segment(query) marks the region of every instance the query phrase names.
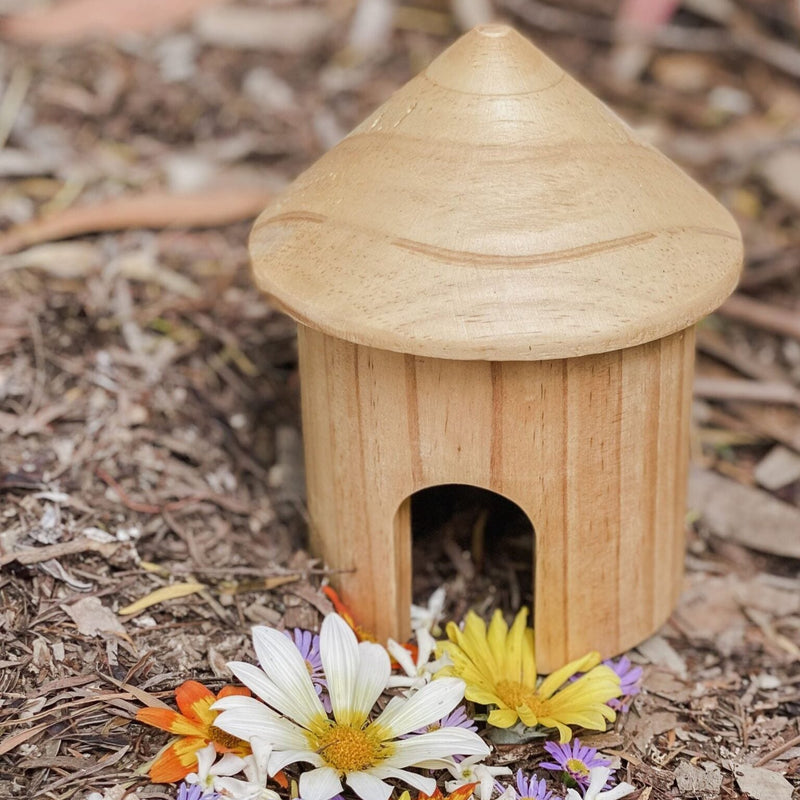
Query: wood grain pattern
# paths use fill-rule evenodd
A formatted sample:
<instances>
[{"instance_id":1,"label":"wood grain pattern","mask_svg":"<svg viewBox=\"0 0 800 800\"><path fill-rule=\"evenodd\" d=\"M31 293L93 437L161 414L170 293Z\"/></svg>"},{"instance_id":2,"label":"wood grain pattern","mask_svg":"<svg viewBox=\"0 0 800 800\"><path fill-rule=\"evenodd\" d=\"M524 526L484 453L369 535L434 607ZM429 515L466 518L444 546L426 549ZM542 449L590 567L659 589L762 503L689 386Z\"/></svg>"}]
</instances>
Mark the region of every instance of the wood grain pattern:
<instances>
[{"instance_id":1,"label":"wood grain pattern","mask_svg":"<svg viewBox=\"0 0 800 800\"><path fill-rule=\"evenodd\" d=\"M718 306L734 287L742 261L740 233L728 212L670 161L634 134L616 115L510 27L481 26L465 35L302 175L257 220L251 239L254 280L298 321L338 338L395 352L457 360L503 361L557 359L631 347L683 330Z\"/></svg>"},{"instance_id":2,"label":"wood grain pattern","mask_svg":"<svg viewBox=\"0 0 800 800\"><path fill-rule=\"evenodd\" d=\"M535 626L540 668L549 671L595 647L607 656L621 652L650 635L667 618L678 596L682 573L688 432L694 335L693 328L640 346L589 357L533 362L456 361L406 355L353 344L302 326L299 331L303 415L312 546L339 574L334 581L366 626L382 638L408 636L411 571L409 496L420 489L439 484L469 484L500 493L520 506L535 526Z\"/></svg>"}]
</instances>

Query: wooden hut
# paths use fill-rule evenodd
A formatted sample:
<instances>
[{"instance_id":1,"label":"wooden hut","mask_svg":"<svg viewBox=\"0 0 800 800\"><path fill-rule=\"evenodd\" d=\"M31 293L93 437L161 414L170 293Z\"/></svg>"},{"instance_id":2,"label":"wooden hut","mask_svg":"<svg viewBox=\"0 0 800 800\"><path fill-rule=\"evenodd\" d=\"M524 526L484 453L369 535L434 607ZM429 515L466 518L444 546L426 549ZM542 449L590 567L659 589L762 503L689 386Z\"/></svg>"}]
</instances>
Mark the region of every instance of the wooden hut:
<instances>
[{"instance_id":1,"label":"wooden hut","mask_svg":"<svg viewBox=\"0 0 800 800\"><path fill-rule=\"evenodd\" d=\"M740 234L731 216L719 203L523 37L507 26L489 25L467 33L303 174L256 221L251 240L252 271L259 287L298 322L302 404L312 548L338 573L334 582L363 623L381 637L408 636L411 576L410 497L424 487L463 483L494 491L519 505L536 530L534 608L539 667L547 672L593 648L610 657L645 639L668 617L678 597L682 577L689 424L696 322L717 307L735 287L742 261Z\"/></svg>"}]
</instances>

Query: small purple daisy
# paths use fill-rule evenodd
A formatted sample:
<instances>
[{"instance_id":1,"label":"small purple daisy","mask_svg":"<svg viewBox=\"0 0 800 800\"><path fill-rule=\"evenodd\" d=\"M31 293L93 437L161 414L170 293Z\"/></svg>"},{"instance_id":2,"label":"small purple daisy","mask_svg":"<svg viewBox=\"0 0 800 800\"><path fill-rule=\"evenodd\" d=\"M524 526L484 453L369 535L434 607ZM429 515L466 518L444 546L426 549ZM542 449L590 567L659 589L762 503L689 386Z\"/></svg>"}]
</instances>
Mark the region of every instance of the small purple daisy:
<instances>
[{"instance_id":1,"label":"small purple daisy","mask_svg":"<svg viewBox=\"0 0 800 800\"><path fill-rule=\"evenodd\" d=\"M621 697L609 700L608 704L612 709L627 712L631 706L628 700L640 692L640 683L643 671L641 667L633 666L630 660L623 655L616 663L612 660L602 662L614 671L620 679Z\"/></svg>"},{"instance_id":2,"label":"small purple daisy","mask_svg":"<svg viewBox=\"0 0 800 800\"><path fill-rule=\"evenodd\" d=\"M204 793L202 788L199 784L190 785L184 782L178 787L177 800L206 800L217 800L219 794L212 790L208 790Z\"/></svg>"},{"instance_id":3,"label":"small purple daisy","mask_svg":"<svg viewBox=\"0 0 800 800\"><path fill-rule=\"evenodd\" d=\"M319 650L320 638L318 634L295 627L294 632L284 631L285 635L294 643L304 660L313 684L319 693L321 688L327 688Z\"/></svg>"},{"instance_id":4,"label":"small purple daisy","mask_svg":"<svg viewBox=\"0 0 800 800\"><path fill-rule=\"evenodd\" d=\"M440 720L400 738L407 738L416 734L421 734L430 732L447 727L456 727L475 732L477 731L477 725L472 718L467 715L466 709L463 705L459 705L452 711ZM461 760L458 756L453 757L457 762Z\"/></svg>"},{"instance_id":5,"label":"small purple daisy","mask_svg":"<svg viewBox=\"0 0 800 800\"><path fill-rule=\"evenodd\" d=\"M514 794L506 795L509 800L560 800L548 787L545 780L538 780L534 775L527 779L520 768L516 774L516 787L508 787L504 786L497 781L495 785L498 793L509 792Z\"/></svg>"},{"instance_id":6,"label":"small purple daisy","mask_svg":"<svg viewBox=\"0 0 800 800\"><path fill-rule=\"evenodd\" d=\"M595 767L609 767L612 761L599 756L597 749L582 745L577 737L567 743L545 742L544 749L555 760L551 762L543 762L539 763L539 768L565 773L577 783L582 788L588 787L590 778L590 770Z\"/></svg>"}]
</instances>

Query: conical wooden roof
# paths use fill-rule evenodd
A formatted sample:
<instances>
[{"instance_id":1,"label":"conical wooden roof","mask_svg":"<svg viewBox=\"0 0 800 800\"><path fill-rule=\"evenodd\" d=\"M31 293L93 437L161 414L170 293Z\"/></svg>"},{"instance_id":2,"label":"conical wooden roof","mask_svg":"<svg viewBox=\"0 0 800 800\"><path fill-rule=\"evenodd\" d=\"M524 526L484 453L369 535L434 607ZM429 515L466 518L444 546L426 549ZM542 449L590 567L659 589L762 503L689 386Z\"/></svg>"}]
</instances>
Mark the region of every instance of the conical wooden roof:
<instances>
[{"instance_id":1,"label":"conical wooden roof","mask_svg":"<svg viewBox=\"0 0 800 800\"><path fill-rule=\"evenodd\" d=\"M250 244L256 284L299 322L345 340L399 352L452 359L531 360L568 357L613 350L660 338L689 326L718 306L735 287L742 261L740 233L728 212L668 159L642 141L617 116L519 34L504 25L481 26L466 34L304 173L256 220Z\"/></svg>"}]
</instances>

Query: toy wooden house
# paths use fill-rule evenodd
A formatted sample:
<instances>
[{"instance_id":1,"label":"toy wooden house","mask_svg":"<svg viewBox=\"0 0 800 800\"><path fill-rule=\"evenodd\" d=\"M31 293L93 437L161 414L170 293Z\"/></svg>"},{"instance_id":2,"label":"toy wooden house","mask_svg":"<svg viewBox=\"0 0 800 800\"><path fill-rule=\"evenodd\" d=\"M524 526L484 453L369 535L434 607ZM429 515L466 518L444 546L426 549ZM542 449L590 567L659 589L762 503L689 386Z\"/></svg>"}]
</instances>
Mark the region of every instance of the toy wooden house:
<instances>
[{"instance_id":1,"label":"toy wooden house","mask_svg":"<svg viewBox=\"0 0 800 800\"><path fill-rule=\"evenodd\" d=\"M312 548L340 572L334 583L363 622L380 636L408 636L411 576L410 497L424 487L464 483L496 492L519 505L536 530L534 609L539 668L549 671L595 647L608 657L648 637L669 615L681 589L689 424L694 352L693 324L717 307L735 286L742 260L740 233L727 211L664 156L638 138L615 114L511 28L482 25L460 39L293 183L255 223L250 246L257 285L298 322L303 424Z\"/></svg>"}]
</instances>

